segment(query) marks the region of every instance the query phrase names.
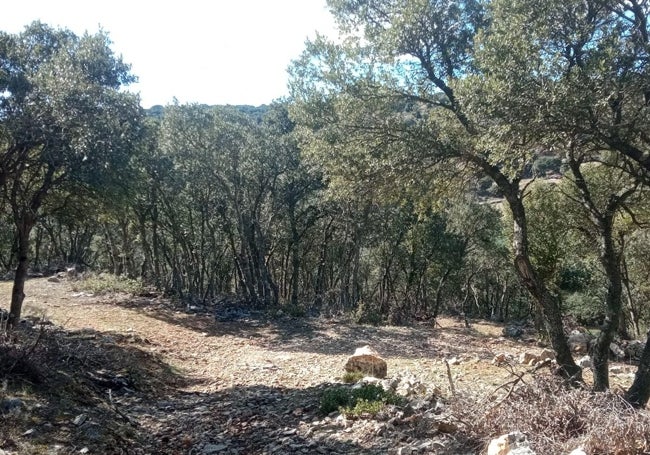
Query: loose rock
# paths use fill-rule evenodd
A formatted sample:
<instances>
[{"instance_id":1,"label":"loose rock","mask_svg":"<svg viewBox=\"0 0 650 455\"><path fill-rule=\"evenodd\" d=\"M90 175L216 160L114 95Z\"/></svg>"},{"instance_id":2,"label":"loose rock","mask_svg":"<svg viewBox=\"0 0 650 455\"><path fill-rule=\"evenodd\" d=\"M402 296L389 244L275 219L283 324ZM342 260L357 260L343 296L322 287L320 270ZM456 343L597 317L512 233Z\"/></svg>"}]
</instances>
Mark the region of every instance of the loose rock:
<instances>
[{"instance_id":1,"label":"loose rock","mask_svg":"<svg viewBox=\"0 0 650 455\"><path fill-rule=\"evenodd\" d=\"M369 346L365 346L357 349L353 355L349 357L345 365L345 370L348 372L361 372L364 374L378 378L385 378L387 374L387 365L385 360L381 358L377 352Z\"/></svg>"},{"instance_id":2,"label":"loose rock","mask_svg":"<svg viewBox=\"0 0 650 455\"><path fill-rule=\"evenodd\" d=\"M493 439L488 447L487 455L535 455L535 452L530 449L529 444L525 435L517 431L498 437L500 438Z\"/></svg>"}]
</instances>

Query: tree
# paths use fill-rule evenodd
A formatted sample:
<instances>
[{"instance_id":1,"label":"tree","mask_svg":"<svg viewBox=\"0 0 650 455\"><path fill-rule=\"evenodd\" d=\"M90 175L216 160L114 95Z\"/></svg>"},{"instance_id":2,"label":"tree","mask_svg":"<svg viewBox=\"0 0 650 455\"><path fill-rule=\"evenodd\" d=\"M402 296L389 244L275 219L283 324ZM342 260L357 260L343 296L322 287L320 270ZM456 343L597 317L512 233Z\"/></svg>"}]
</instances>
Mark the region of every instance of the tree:
<instances>
[{"instance_id":1,"label":"tree","mask_svg":"<svg viewBox=\"0 0 650 455\"><path fill-rule=\"evenodd\" d=\"M99 195L118 191L128 182L130 157L141 132L140 121L142 113L136 96L119 90L122 86L134 80L127 65L111 51L108 36L104 33L79 37L67 30L56 30L36 21L18 35L0 33L0 88L4 93L0 103L0 119L3 134L0 181L4 198L10 206L16 230L18 262L12 294L10 322L13 326L20 318L30 251L30 235L47 199L59 190L73 191L80 186Z\"/></svg>"},{"instance_id":2,"label":"tree","mask_svg":"<svg viewBox=\"0 0 650 455\"><path fill-rule=\"evenodd\" d=\"M620 321L622 309L621 252L614 237L614 219L638 189L641 181L646 181L649 168L647 136L650 77L648 62L648 6L646 2L628 1L550 1L541 6L536 2L512 2L495 0L491 4L493 22L478 40L477 67L480 71L471 78L471 90L481 96L474 96L475 113L500 126L494 130L501 138L523 138L564 158L576 189L576 202L587 209L586 223L590 224L599 260L607 281L605 321L593 351L596 390L608 388L608 349ZM584 168L596 166L618 168L628 176L610 170L608 179L586 179ZM615 189L610 183L627 181Z\"/></svg>"},{"instance_id":3,"label":"tree","mask_svg":"<svg viewBox=\"0 0 650 455\"><path fill-rule=\"evenodd\" d=\"M355 173L357 182L370 173L384 180L406 175L413 179L440 169L439 164L444 162L451 172L470 166L484 173L496 183L512 213L514 226L512 245L515 269L541 311L561 369L568 378L576 378L581 374L571 355L563 328L561 309L557 298L552 295L530 260L528 230L521 180L532 158L531 144L523 138L502 140L491 124L472 110L472 92L462 84L475 72L475 41L480 31L490 24L485 5L478 1L452 2L440 1L371 0L365 1L338 0L328 2L343 31L348 33L348 40L337 46L321 38L309 44L302 58L294 64L292 85L294 95L300 102L295 118L315 132L312 148L327 154L339 171Z\"/></svg>"}]
</instances>

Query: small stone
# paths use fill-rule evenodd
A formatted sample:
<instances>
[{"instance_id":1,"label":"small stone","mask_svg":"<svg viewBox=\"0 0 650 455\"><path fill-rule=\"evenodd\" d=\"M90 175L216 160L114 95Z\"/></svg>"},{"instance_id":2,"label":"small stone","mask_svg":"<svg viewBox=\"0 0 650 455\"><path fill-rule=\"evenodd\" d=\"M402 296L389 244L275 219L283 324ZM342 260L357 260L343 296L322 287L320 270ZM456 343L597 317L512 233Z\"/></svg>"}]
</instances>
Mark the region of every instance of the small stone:
<instances>
[{"instance_id":1,"label":"small stone","mask_svg":"<svg viewBox=\"0 0 650 455\"><path fill-rule=\"evenodd\" d=\"M537 363L539 360L539 356L533 353L529 352L524 352L520 354L519 359L519 363L522 364L527 365L531 365Z\"/></svg>"},{"instance_id":2,"label":"small stone","mask_svg":"<svg viewBox=\"0 0 650 455\"><path fill-rule=\"evenodd\" d=\"M48 278L47 281L53 283L59 283L60 281L60 279L55 276L52 276Z\"/></svg>"},{"instance_id":3,"label":"small stone","mask_svg":"<svg viewBox=\"0 0 650 455\"><path fill-rule=\"evenodd\" d=\"M89 448L87 447L82 447L84 448L80 449L79 453L84 454L86 454L90 452Z\"/></svg>"},{"instance_id":4,"label":"small stone","mask_svg":"<svg viewBox=\"0 0 650 455\"><path fill-rule=\"evenodd\" d=\"M492 363L493 364L498 366L503 364L507 362L507 358L505 354L503 353L497 355L493 358Z\"/></svg>"},{"instance_id":5,"label":"small stone","mask_svg":"<svg viewBox=\"0 0 650 455\"><path fill-rule=\"evenodd\" d=\"M610 350L615 357L616 359L620 360L625 359L626 355L624 351L620 346L615 343L611 343L610 346Z\"/></svg>"},{"instance_id":6,"label":"small stone","mask_svg":"<svg viewBox=\"0 0 650 455\"><path fill-rule=\"evenodd\" d=\"M36 433L36 429L32 428L30 429L29 429L22 434L24 436L28 436L32 435Z\"/></svg>"},{"instance_id":7,"label":"small stone","mask_svg":"<svg viewBox=\"0 0 650 455\"><path fill-rule=\"evenodd\" d=\"M86 414L80 414L74 418L73 423L75 426L79 426L86 422L87 418L88 418Z\"/></svg>"},{"instance_id":8,"label":"small stone","mask_svg":"<svg viewBox=\"0 0 650 455\"><path fill-rule=\"evenodd\" d=\"M504 435L492 440L488 448L487 455L536 455L530 448L526 436L517 431Z\"/></svg>"},{"instance_id":9,"label":"small stone","mask_svg":"<svg viewBox=\"0 0 650 455\"><path fill-rule=\"evenodd\" d=\"M215 454L228 448L228 446L224 444L206 444L203 448L202 453L205 455L210 455Z\"/></svg>"},{"instance_id":10,"label":"small stone","mask_svg":"<svg viewBox=\"0 0 650 455\"><path fill-rule=\"evenodd\" d=\"M625 372L625 370L623 366L619 365L614 365L609 368L609 372L612 374L621 374Z\"/></svg>"},{"instance_id":11,"label":"small stone","mask_svg":"<svg viewBox=\"0 0 650 455\"><path fill-rule=\"evenodd\" d=\"M570 455L587 455L583 448L581 447L574 449L573 451L568 454Z\"/></svg>"}]
</instances>

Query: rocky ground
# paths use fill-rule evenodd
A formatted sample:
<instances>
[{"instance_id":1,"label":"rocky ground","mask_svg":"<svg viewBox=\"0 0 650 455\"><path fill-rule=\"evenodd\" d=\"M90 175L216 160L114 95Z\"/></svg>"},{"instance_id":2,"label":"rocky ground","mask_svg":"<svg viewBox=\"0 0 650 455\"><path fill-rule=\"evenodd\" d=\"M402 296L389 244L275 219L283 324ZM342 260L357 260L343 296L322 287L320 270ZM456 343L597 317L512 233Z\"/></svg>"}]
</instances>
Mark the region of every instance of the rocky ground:
<instances>
[{"instance_id":1,"label":"rocky ground","mask_svg":"<svg viewBox=\"0 0 650 455\"><path fill-rule=\"evenodd\" d=\"M70 454L74 453L119 454L294 454L479 453L490 441L468 438L463 431L465 423L445 410L459 395L494 401L522 367L511 367L521 352L543 350L530 335L514 340L501 337L501 326L478 322L466 329L461 321L442 319L436 327L422 323L409 327L382 327L362 326L336 320L281 316L270 319L254 312L198 307L189 308L155 295L130 296L125 294L93 295L81 289L75 281L38 279L27 281L24 320L17 332L4 341L4 381L0 395L0 454ZM388 361L388 376L410 403L373 418L346 418L335 412L324 416L319 409L322 392L340 383L346 358L362 345L370 345ZM0 307L8 307L11 282L0 282ZM619 365L621 373L613 380L623 386L631 380L633 368ZM495 365L493 359L501 353L506 365Z\"/></svg>"}]
</instances>

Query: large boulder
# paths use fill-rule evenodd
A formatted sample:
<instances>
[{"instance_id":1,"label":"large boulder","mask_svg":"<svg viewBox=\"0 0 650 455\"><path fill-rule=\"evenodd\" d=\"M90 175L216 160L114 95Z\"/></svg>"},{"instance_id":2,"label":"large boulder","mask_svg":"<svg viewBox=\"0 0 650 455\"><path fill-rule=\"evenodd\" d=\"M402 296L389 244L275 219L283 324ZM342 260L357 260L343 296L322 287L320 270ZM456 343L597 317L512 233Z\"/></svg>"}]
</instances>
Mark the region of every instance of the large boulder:
<instances>
[{"instance_id":1,"label":"large boulder","mask_svg":"<svg viewBox=\"0 0 650 455\"><path fill-rule=\"evenodd\" d=\"M385 360L381 358L377 352L369 346L363 346L365 347L358 348L353 355L349 357L345 365L345 370L348 372L360 372L365 375L380 378L385 378L387 374L387 364Z\"/></svg>"}]
</instances>

